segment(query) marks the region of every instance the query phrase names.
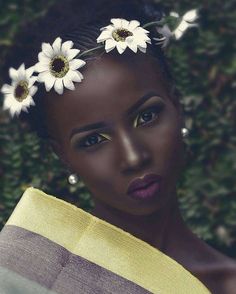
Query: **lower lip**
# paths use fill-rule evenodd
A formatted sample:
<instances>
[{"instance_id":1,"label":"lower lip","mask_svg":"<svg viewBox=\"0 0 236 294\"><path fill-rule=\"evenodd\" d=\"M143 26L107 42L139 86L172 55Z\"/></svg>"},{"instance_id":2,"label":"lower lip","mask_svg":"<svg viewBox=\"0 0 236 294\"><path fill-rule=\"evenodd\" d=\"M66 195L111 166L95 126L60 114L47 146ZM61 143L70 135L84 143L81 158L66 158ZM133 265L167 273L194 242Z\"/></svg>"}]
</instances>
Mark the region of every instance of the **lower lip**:
<instances>
[{"instance_id":1,"label":"lower lip","mask_svg":"<svg viewBox=\"0 0 236 294\"><path fill-rule=\"evenodd\" d=\"M160 190L160 183L158 182L154 182L145 188L140 189L130 192L131 193L127 194L133 198L137 199L141 199L145 200L154 198L158 193Z\"/></svg>"}]
</instances>

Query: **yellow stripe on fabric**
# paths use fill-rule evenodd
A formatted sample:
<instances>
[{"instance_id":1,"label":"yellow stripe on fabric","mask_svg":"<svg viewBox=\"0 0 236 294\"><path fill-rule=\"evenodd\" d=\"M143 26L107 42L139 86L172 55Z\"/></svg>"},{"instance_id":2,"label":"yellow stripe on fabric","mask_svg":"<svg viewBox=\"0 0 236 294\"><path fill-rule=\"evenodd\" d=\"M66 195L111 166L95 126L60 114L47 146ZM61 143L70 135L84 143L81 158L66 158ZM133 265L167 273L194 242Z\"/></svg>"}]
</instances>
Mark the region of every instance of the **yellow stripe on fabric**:
<instances>
[{"instance_id":1,"label":"yellow stripe on fabric","mask_svg":"<svg viewBox=\"0 0 236 294\"><path fill-rule=\"evenodd\" d=\"M171 258L152 246L117 227L98 218L71 204L55 197L47 194L40 190L31 187L26 190L6 224L7 225L15 225L26 229L41 235L62 246L71 252L103 267L141 286L149 291L153 293L170 294L204 294L210 292L202 283L181 265Z\"/></svg>"}]
</instances>

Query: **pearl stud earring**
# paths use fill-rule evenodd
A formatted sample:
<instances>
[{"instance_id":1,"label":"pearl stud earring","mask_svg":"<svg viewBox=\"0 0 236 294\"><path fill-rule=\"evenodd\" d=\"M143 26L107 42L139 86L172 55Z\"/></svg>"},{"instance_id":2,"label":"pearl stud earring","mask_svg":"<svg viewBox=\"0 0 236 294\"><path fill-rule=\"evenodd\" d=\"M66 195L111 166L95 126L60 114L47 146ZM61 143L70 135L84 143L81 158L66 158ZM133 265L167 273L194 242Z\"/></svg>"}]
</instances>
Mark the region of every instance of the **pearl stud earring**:
<instances>
[{"instance_id":1,"label":"pearl stud earring","mask_svg":"<svg viewBox=\"0 0 236 294\"><path fill-rule=\"evenodd\" d=\"M75 174L70 174L68 178L68 181L71 185L75 185L78 181L78 176Z\"/></svg>"},{"instance_id":2,"label":"pearl stud earring","mask_svg":"<svg viewBox=\"0 0 236 294\"><path fill-rule=\"evenodd\" d=\"M181 130L182 137L184 138L188 136L189 134L189 130L187 128L183 127Z\"/></svg>"}]
</instances>

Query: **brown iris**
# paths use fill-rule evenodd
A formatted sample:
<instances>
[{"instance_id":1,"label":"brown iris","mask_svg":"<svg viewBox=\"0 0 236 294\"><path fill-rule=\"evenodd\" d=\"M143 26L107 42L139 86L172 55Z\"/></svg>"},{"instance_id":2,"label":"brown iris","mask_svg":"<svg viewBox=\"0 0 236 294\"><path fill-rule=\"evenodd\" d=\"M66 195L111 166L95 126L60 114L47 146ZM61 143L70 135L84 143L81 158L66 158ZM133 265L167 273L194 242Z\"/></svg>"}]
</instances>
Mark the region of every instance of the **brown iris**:
<instances>
[{"instance_id":1,"label":"brown iris","mask_svg":"<svg viewBox=\"0 0 236 294\"><path fill-rule=\"evenodd\" d=\"M125 29L121 28L117 29L112 32L112 36L115 40L116 41L120 41L124 42L126 39L128 37L133 35L133 33Z\"/></svg>"},{"instance_id":2,"label":"brown iris","mask_svg":"<svg viewBox=\"0 0 236 294\"><path fill-rule=\"evenodd\" d=\"M19 102L21 102L25 99L26 99L29 93L28 84L28 82L24 81L20 81L17 85L15 89L14 94L15 99Z\"/></svg>"},{"instance_id":3,"label":"brown iris","mask_svg":"<svg viewBox=\"0 0 236 294\"><path fill-rule=\"evenodd\" d=\"M58 56L56 56L51 60L50 65L50 72L51 72L53 76L60 78L64 77L69 70L69 63L67 59L64 56L60 55Z\"/></svg>"}]
</instances>

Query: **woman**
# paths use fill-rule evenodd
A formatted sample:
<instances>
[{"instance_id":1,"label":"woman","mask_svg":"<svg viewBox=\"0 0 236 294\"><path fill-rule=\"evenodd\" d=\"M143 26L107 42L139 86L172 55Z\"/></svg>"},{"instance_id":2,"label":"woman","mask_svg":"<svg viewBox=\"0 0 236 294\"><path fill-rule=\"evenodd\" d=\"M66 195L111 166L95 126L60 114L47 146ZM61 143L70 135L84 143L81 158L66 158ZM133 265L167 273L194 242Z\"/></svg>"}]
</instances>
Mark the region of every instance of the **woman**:
<instances>
[{"instance_id":1,"label":"woman","mask_svg":"<svg viewBox=\"0 0 236 294\"><path fill-rule=\"evenodd\" d=\"M15 97L22 101L34 95L34 103L26 117L41 137L47 137L54 151L70 172L79 175L94 197L95 208L90 215L75 207L33 188L27 190L1 233L0 244L1 286L6 293L32 293L32 289L39 293L55 292L60 293L221 293L229 294L235 293L236 279L236 262L209 246L190 231L181 216L176 195L176 184L183 162L183 143L182 132L184 125L181 109L170 72L160 47L149 44L152 35L158 37L156 29L148 28L150 35L140 28L137 44L125 40L134 35L134 31L121 30L112 35L113 41L107 42L108 30L121 19L137 20L144 24L161 18L161 10L149 1L120 1L114 4L107 1L91 1L87 4L74 1L58 4L38 23L28 33L32 42L26 46L24 63L28 66L36 64L39 86L37 94L31 70L19 69L28 79L28 84L19 84L14 89ZM32 100L20 110L9 105L9 110L16 113L33 104ZM88 53L75 58L76 48ZM42 41L52 45L44 45L37 61L37 57ZM133 29L138 27L138 23L132 22ZM64 45L64 55L58 51ZM11 75L16 76L20 72L12 71ZM121 46L116 47L115 41L120 41ZM12 89L4 87L5 93ZM103 46L96 43L105 43L105 51ZM91 12L88 5L94 8Z\"/></svg>"}]
</instances>

